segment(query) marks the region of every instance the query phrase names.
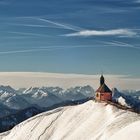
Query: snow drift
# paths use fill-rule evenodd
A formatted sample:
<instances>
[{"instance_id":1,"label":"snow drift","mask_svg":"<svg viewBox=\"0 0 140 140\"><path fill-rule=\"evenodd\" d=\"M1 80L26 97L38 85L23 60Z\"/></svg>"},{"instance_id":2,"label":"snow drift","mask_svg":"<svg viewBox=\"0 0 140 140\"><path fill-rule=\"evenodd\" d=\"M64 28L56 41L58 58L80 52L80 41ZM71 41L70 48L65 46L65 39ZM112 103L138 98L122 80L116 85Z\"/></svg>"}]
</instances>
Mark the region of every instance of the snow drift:
<instances>
[{"instance_id":1,"label":"snow drift","mask_svg":"<svg viewBox=\"0 0 140 140\"><path fill-rule=\"evenodd\" d=\"M40 114L25 121L21 123L12 129L11 131L1 134L0 137L1 140L12 140L10 139L17 140L71 140L113 140L118 139L122 140L127 140L130 135L130 131L133 130L131 137L133 137L133 140L139 140L140 136L139 132L140 128L140 117L138 114L124 110L121 110L113 106L109 105L105 103L96 103L92 100L80 105L63 107L50 111Z\"/></svg>"}]
</instances>

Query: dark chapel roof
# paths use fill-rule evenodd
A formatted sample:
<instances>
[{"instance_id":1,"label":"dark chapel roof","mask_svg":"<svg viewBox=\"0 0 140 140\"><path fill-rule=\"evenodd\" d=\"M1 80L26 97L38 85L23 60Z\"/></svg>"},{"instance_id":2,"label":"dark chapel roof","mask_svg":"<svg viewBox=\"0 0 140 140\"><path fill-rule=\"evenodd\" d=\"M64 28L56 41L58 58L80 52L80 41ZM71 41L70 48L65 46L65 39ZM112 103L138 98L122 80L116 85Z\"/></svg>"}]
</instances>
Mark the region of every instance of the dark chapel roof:
<instances>
[{"instance_id":1,"label":"dark chapel roof","mask_svg":"<svg viewBox=\"0 0 140 140\"><path fill-rule=\"evenodd\" d=\"M105 92L112 93L112 92L105 83L103 84L98 88L96 92L105 93Z\"/></svg>"}]
</instances>

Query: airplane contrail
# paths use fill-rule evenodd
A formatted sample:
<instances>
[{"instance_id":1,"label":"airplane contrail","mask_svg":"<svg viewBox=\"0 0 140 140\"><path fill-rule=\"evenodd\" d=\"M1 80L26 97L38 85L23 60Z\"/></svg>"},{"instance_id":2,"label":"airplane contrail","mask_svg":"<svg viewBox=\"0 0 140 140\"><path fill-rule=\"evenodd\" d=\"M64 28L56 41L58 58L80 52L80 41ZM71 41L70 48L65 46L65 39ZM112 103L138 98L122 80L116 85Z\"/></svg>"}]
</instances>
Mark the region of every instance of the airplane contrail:
<instances>
[{"instance_id":1,"label":"airplane contrail","mask_svg":"<svg viewBox=\"0 0 140 140\"><path fill-rule=\"evenodd\" d=\"M34 27L38 27L43 28L47 27L50 28L48 27L54 28L56 27L44 25L36 24L23 24L11 23L6 23L9 25L21 26Z\"/></svg>"},{"instance_id":2,"label":"airplane contrail","mask_svg":"<svg viewBox=\"0 0 140 140\"><path fill-rule=\"evenodd\" d=\"M2 51L0 52L1 56L3 54L9 54L24 53L32 52L45 51L52 51L65 49L69 49L82 48L96 48L100 46L101 47L106 47L113 46L125 48L137 49L140 50L140 48L138 47L133 46L133 45L122 42L117 41L109 42L102 41L102 42L100 40L100 43L105 43L104 44L92 45L83 45L69 46L65 47L65 46L56 47L52 46L48 47L41 47L37 49L36 48L32 49L17 50L9 51Z\"/></svg>"},{"instance_id":3,"label":"airplane contrail","mask_svg":"<svg viewBox=\"0 0 140 140\"><path fill-rule=\"evenodd\" d=\"M74 46L60 47L52 47L54 46L50 47L41 47L37 49L36 48L34 49L28 49L20 50L6 51L2 51L1 50L0 55L9 54L25 53L35 52L44 51L52 51L65 49L69 49L82 48L96 48L100 46L103 47L108 47L109 45L113 46L122 47L135 49L139 49L140 51L140 48L139 47L131 46L123 45L122 43L122 45L115 42L102 42L107 44L103 44L99 45L99 44L95 46L93 45L78 45Z\"/></svg>"},{"instance_id":4,"label":"airplane contrail","mask_svg":"<svg viewBox=\"0 0 140 140\"><path fill-rule=\"evenodd\" d=\"M34 24L23 24L11 23L7 23L7 25L20 26L28 27L41 28L52 28L61 29L65 29L67 28L63 28L59 26L53 25L48 25ZM70 30L71 30L71 29L70 28Z\"/></svg>"},{"instance_id":5,"label":"airplane contrail","mask_svg":"<svg viewBox=\"0 0 140 140\"><path fill-rule=\"evenodd\" d=\"M116 41L109 42L103 41L101 41L107 45L115 46L118 47L129 48L136 49L140 49L140 47L137 47L133 45L122 42Z\"/></svg>"},{"instance_id":6,"label":"airplane contrail","mask_svg":"<svg viewBox=\"0 0 140 140\"><path fill-rule=\"evenodd\" d=\"M76 31L81 31L81 28L79 27L74 26L70 25L63 24L56 22L46 19L42 18L35 18L38 20L48 23L55 25L62 28L71 30Z\"/></svg>"},{"instance_id":7,"label":"airplane contrail","mask_svg":"<svg viewBox=\"0 0 140 140\"><path fill-rule=\"evenodd\" d=\"M42 51L47 49L28 49L26 50L20 50L8 51L4 51L0 52L0 54L10 54L23 53L30 52L34 52L42 50Z\"/></svg>"},{"instance_id":8,"label":"airplane contrail","mask_svg":"<svg viewBox=\"0 0 140 140\"><path fill-rule=\"evenodd\" d=\"M53 26L43 25L29 24L9 24L12 25L22 26L35 27L47 27L50 28L48 27L52 28L65 29L74 31L78 32L82 30L86 30L80 27L68 24L64 24L52 21L53 20L50 20L38 17L15 17L17 18L32 19L44 22L44 23L48 23L52 25L55 25Z\"/></svg>"},{"instance_id":9,"label":"airplane contrail","mask_svg":"<svg viewBox=\"0 0 140 140\"><path fill-rule=\"evenodd\" d=\"M94 48L98 46L84 45L76 45L78 46L74 46L60 47L52 47L54 46L50 47L52 46L48 47L41 47L37 49L36 48L32 49L17 50L6 51L2 51L1 50L0 55L9 54L25 53L33 52L46 51L52 51L66 49L82 48L93 47L91 48L95 47Z\"/></svg>"},{"instance_id":10,"label":"airplane contrail","mask_svg":"<svg viewBox=\"0 0 140 140\"><path fill-rule=\"evenodd\" d=\"M76 48L74 47L41 47L37 49L31 49L17 50L6 51L2 51L1 50L0 55L7 54L11 54L24 53L32 52L45 51L51 51L63 49L67 49Z\"/></svg>"},{"instance_id":11,"label":"airplane contrail","mask_svg":"<svg viewBox=\"0 0 140 140\"><path fill-rule=\"evenodd\" d=\"M12 32L7 32L9 33L21 35L36 36L43 37L49 37L47 36L51 37L48 35L40 34L34 33L22 32L17 32L13 31L15 32L11 31Z\"/></svg>"}]
</instances>

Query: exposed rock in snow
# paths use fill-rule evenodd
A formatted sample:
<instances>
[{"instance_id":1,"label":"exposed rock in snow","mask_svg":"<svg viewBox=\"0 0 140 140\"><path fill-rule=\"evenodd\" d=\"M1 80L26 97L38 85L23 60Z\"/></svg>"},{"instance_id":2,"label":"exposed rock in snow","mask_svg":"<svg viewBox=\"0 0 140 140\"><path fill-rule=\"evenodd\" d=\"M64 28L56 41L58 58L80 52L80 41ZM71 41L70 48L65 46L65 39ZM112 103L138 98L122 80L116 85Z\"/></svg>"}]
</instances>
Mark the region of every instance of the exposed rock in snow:
<instances>
[{"instance_id":1,"label":"exposed rock in snow","mask_svg":"<svg viewBox=\"0 0 140 140\"><path fill-rule=\"evenodd\" d=\"M3 140L38 140L119 140L117 139L123 140L127 140L131 137L130 135L130 131L131 129L134 133L133 135L131 132L132 136L136 135L131 139L136 138L133 140L138 140L140 135L139 133L140 127L140 117L138 114L131 112L123 110L121 110L115 107L110 105L106 105L105 103L95 103L95 102L91 100L83 104L75 106L69 106L60 108L47 112L38 115L27 120L13 128L12 130L7 133L1 134L0 137Z\"/></svg>"}]
</instances>

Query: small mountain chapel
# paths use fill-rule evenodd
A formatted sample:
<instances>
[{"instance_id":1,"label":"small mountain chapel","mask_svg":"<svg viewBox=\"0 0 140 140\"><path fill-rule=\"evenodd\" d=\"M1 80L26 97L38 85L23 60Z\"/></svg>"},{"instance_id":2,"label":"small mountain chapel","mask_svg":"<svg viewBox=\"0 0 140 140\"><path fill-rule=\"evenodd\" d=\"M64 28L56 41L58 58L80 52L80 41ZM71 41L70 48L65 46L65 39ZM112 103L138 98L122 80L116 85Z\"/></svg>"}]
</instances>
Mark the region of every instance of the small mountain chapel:
<instances>
[{"instance_id":1,"label":"small mountain chapel","mask_svg":"<svg viewBox=\"0 0 140 140\"><path fill-rule=\"evenodd\" d=\"M96 101L111 101L112 99L112 92L109 88L105 83L105 79L103 75L101 75L100 80L100 86L96 91L96 93L95 97Z\"/></svg>"}]
</instances>

